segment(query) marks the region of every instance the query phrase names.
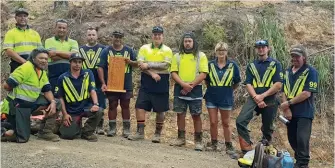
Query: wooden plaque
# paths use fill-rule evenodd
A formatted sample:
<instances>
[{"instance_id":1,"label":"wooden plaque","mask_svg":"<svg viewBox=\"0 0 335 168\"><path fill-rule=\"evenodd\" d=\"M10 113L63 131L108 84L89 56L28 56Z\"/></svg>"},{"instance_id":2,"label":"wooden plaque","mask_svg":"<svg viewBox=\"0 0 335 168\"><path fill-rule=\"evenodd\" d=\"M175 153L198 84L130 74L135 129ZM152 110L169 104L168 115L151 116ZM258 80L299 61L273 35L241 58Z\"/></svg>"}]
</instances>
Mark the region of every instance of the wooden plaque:
<instances>
[{"instance_id":1,"label":"wooden plaque","mask_svg":"<svg viewBox=\"0 0 335 168\"><path fill-rule=\"evenodd\" d=\"M107 90L109 92L126 92L126 90L124 90L125 69L126 64L125 63L125 58L121 57L114 57L110 56L109 59L108 73Z\"/></svg>"}]
</instances>

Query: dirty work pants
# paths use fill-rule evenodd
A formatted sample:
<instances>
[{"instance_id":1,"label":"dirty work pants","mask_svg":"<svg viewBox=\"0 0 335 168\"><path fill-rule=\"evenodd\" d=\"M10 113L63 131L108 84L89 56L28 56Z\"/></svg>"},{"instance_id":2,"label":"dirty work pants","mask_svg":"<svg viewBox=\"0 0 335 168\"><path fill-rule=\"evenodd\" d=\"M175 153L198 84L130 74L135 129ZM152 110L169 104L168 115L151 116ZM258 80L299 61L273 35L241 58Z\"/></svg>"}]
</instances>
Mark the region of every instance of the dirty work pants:
<instances>
[{"instance_id":1,"label":"dirty work pants","mask_svg":"<svg viewBox=\"0 0 335 168\"><path fill-rule=\"evenodd\" d=\"M28 141L30 137L30 130L31 126L30 123L30 119L31 113L41 106L47 106L51 103L42 95L40 95L36 101L32 103L33 102L29 102L17 99L13 100L7 96L6 100L7 99L9 103L9 111L8 120L9 122L13 127L16 137L16 142L20 143L24 143ZM55 124L55 121L57 114L52 114L54 115L44 117L44 118L41 122L41 126L39 132L40 134L51 133L53 128ZM58 101L56 106L60 107L59 106L60 103Z\"/></svg>"},{"instance_id":2,"label":"dirty work pants","mask_svg":"<svg viewBox=\"0 0 335 168\"><path fill-rule=\"evenodd\" d=\"M292 118L290 122L287 127L287 133L289 142L291 146L295 153L296 164L299 166L303 166L308 165L310 159L309 150L309 143L311 134L312 126L312 119L308 118Z\"/></svg>"},{"instance_id":3,"label":"dirty work pants","mask_svg":"<svg viewBox=\"0 0 335 168\"><path fill-rule=\"evenodd\" d=\"M254 111L258 112L257 113L257 114L261 114L262 120L262 125L261 130L263 134L262 138L268 140L270 143L272 139L273 127L273 122L276 116L279 103L279 101L275 98L269 99L264 101L267 105L267 107L263 108L259 108L252 98L249 96L240 113L236 120L236 125L238 133L238 135L242 137L248 144L252 144L250 137L248 128L248 124L249 124L254 115Z\"/></svg>"},{"instance_id":4,"label":"dirty work pants","mask_svg":"<svg viewBox=\"0 0 335 168\"><path fill-rule=\"evenodd\" d=\"M60 137L64 139L72 139L70 140L77 138L81 135L92 135L94 132L103 114L103 109L101 108L96 112L90 112L90 108L86 108L83 113L77 114L76 115L70 114L72 119L71 125L68 127L67 127L62 123L59 130L60 134ZM82 119L83 117L87 117L88 118L85 123L83 128L82 125Z\"/></svg>"}]
</instances>

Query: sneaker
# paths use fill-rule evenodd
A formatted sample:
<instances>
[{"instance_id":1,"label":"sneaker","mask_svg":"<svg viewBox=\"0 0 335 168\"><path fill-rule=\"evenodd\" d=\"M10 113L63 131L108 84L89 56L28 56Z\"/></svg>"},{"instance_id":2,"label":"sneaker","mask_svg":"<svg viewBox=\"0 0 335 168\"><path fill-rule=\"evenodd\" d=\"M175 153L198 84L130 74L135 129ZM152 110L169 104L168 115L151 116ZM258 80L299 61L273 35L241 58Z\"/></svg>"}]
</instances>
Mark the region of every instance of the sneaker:
<instances>
[{"instance_id":1,"label":"sneaker","mask_svg":"<svg viewBox=\"0 0 335 168\"><path fill-rule=\"evenodd\" d=\"M136 141L141 140L145 139L144 138L144 134L141 134L138 132L135 133L137 134L131 135L128 136L128 140Z\"/></svg>"},{"instance_id":2,"label":"sneaker","mask_svg":"<svg viewBox=\"0 0 335 168\"><path fill-rule=\"evenodd\" d=\"M176 146L180 147L186 144L186 139L182 138L178 138L174 140L170 145L171 146Z\"/></svg>"},{"instance_id":3,"label":"sneaker","mask_svg":"<svg viewBox=\"0 0 335 168\"><path fill-rule=\"evenodd\" d=\"M196 142L195 141L195 146L194 150L197 151L202 151L204 147L203 143L200 141Z\"/></svg>"},{"instance_id":4,"label":"sneaker","mask_svg":"<svg viewBox=\"0 0 335 168\"><path fill-rule=\"evenodd\" d=\"M153 139L152 137L152 142L155 143L160 143L160 134L154 134Z\"/></svg>"},{"instance_id":5,"label":"sneaker","mask_svg":"<svg viewBox=\"0 0 335 168\"><path fill-rule=\"evenodd\" d=\"M38 139L42 139L48 141L56 142L60 141L60 137L58 135L51 133L38 133L37 135Z\"/></svg>"},{"instance_id":6,"label":"sneaker","mask_svg":"<svg viewBox=\"0 0 335 168\"><path fill-rule=\"evenodd\" d=\"M97 142L98 140L97 136L93 134L89 135L82 135L81 138L86 140L90 142Z\"/></svg>"},{"instance_id":7,"label":"sneaker","mask_svg":"<svg viewBox=\"0 0 335 168\"><path fill-rule=\"evenodd\" d=\"M227 142L225 143L226 147L226 154L228 154L230 158L234 159L238 159L240 156L239 155L235 150L231 142Z\"/></svg>"},{"instance_id":8,"label":"sneaker","mask_svg":"<svg viewBox=\"0 0 335 168\"><path fill-rule=\"evenodd\" d=\"M222 150L216 143L216 145L211 142L208 142L206 145L205 150L208 151L213 151L220 152Z\"/></svg>"},{"instance_id":9,"label":"sneaker","mask_svg":"<svg viewBox=\"0 0 335 168\"><path fill-rule=\"evenodd\" d=\"M102 129L104 128L99 127L96 129L96 133L99 135L104 135L105 133L106 132Z\"/></svg>"}]
</instances>

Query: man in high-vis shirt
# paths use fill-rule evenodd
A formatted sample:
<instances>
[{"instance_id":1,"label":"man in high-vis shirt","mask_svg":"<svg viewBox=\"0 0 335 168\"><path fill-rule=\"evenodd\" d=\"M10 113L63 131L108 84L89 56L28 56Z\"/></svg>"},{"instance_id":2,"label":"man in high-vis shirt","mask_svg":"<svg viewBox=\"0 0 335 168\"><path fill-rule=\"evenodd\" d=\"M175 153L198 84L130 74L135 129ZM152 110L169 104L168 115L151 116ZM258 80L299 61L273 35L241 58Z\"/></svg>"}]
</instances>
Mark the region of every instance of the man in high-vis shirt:
<instances>
[{"instance_id":1,"label":"man in high-vis shirt","mask_svg":"<svg viewBox=\"0 0 335 168\"><path fill-rule=\"evenodd\" d=\"M130 135L127 139L134 140L139 140L144 139L145 115L147 111L152 111L156 112L156 128L152 142L155 143L160 143L160 138L162 129L164 122L164 112L168 112L169 108L169 70L173 54L171 49L167 46L163 44L163 28L160 26L155 26L152 30L152 38L153 42L149 44L146 44L140 48L138 55L139 68L142 70L141 75L141 85L135 106L136 110L137 126L137 131L135 135Z\"/></svg>"},{"instance_id":2,"label":"man in high-vis shirt","mask_svg":"<svg viewBox=\"0 0 335 168\"><path fill-rule=\"evenodd\" d=\"M133 49L128 46L123 44L124 33L119 30L112 33L112 45L107 47L102 51L101 56L101 60L99 66L99 77L102 84L101 90L106 93L109 103L108 115L109 121L109 131L107 132L107 136L111 137L115 136L117 131L116 127L117 109L120 100L121 109L123 124L123 129L122 136L126 138L130 135L130 109L129 107L130 101L133 96L133 87L132 76L133 66L137 66L136 55ZM107 92L107 86L108 70L109 66L114 66L109 64L109 59L112 57L123 57L126 63L125 69L124 71L125 75L124 80L124 87L125 93L115 92Z\"/></svg>"},{"instance_id":3,"label":"man in high-vis shirt","mask_svg":"<svg viewBox=\"0 0 335 168\"><path fill-rule=\"evenodd\" d=\"M46 39L45 44L45 48L49 50L49 57L48 74L49 80L53 90L53 92L57 84L58 77L62 74L68 71L70 66L68 60L71 54L74 53L78 52L79 49L77 41L71 39L67 36L68 30L68 23L66 20L62 19L58 19L56 22L55 29L55 36L50 38Z\"/></svg>"},{"instance_id":4,"label":"man in high-vis shirt","mask_svg":"<svg viewBox=\"0 0 335 168\"><path fill-rule=\"evenodd\" d=\"M178 136L175 142L170 145L177 146L181 146L186 144L185 131L185 120L187 109L188 107L191 113L194 125L194 131L195 151L203 151L202 132L202 122L201 118L202 108L202 101L203 97L202 92L202 87L201 82L205 79L208 72L208 61L206 55L202 52L199 51L197 41L196 41L193 33L185 33L180 44L179 53L175 54L172 60L171 69L171 73L172 79L176 82L174 88L174 94L173 111L177 112L177 116Z\"/></svg>"},{"instance_id":5,"label":"man in high-vis shirt","mask_svg":"<svg viewBox=\"0 0 335 168\"><path fill-rule=\"evenodd\" d=\"M282 99L282 103L280 107L283 111L284 115L290 122L287 127L287 134L289 142L291 146L294 151L294 156L296 161L295 168L308 168L310 157L310 153L309 144L312 128L312 120L314 119L315 107L314 94L318 92L318 73L316 69L311 66L307 64L307 53L305 48L301 45L294 45L290 51L291 59L292 66L285 71L284 78L283 87L282 91L284 92Z\"/></svg>"},{"instance_id":6,"label":"man in high-vis shirt","mask_svg":"<svg viewBox=\"0 0 335 168\"><path fill-rule=\"evenodd\" d=\"M90 27L87 29L86 36L87 44L84 45L80 47L79 52L81 56L86 59L83 62L83 69L87 69L91 70L94 76L96 84L96 91L97 93L99 106L104 109L106 108L106 97L104 93L102 92L101 87L101 83L99 79L98 72L98 66L101 58L100 57L102 50L106 47L98 42L98 29L96 28ZM103 115L101 119L97 128L96 132L101 135L104 135L103 122L104 122Z\"/></svg>"},{"instance_id":7,"label":"man in high-vis shirt","mask_svg":"<svg viewBox=\"0 0 335 168\"><path fill-rule=\"evenodd\" d=\"M78 54L79 53L75 53L70 56L69 60L70 64L70 70L60 76L58 80L58 84L55 91L58 96L62 105L63 123L60 127L59 131L60 133L60 137L64 139L74 139L80 137L89 141L93 142L97 142L97 137L94 133L98 123L101 119L103 109L99 107L97 95L95 89L95 80L91 70L86 69L82 69L82 64L85 59ZM85 123L83 128L81 121L83 117L87 117L88 119Z\"/></svg>"},{"instance_id":8,"label":"man in high-vis shirt","mask_svg":"<svg viewBox=\"0 0 335 168\"><path fill-rule=\"evenodd\" d=\"M276 116L279 103L279 101L276 97L276 93L281 90L283 76L281 64L275 59L270 57L268 54L270 49L269 48L269 44L267 40L260 40L255 43L256 51L258 55L258 59L255 60L247 65L246 74L246 81L245 79L246 88L249 94L249 96L240 113L236 120L236 125L239 137L239 141L242 152L245 153L248 151L252 150L252 143L250 139L249 131L247 127L254 115L253 111L257 111L257 115L262 114L262 125L261 129L263 136L261 142L266 145L270 143L272 139L273 127L273 122Z\"/></svg>"},{"instance_id":9,"label":"man in high-vis shirt","mask_svg":"<svg viewBox=\"0 0 335 168\"><path fill-rule=\"evenodd\" d=\"M43 120L42 120L40 129L38 134L38 138L39 138L51 141L59 141L58 135L53 134L52 131L54 126L56 115L56 102L52 93L50 84L48 80L46 71L48 64L48 51L44 49L34 49L31 53L29 58L27 62L18 67L10 76L3 86L5 90L9 91L7 98L6 98L9 104L9 111L8 120L14 128L15 132L14 136L16 136L15 141L19 143L23 143L28 141L30 136L30 116L33 111L44 106L47 112ZM42 92L45 95L41 95Z\"/></svg>"},{"instance_id":10,"label":"man in high-vis shirt","mask_svg":"<svg viewBox=\"0 0 335 168\"><path fill-rule=\"evenodd\" d=\"M16 27L8 31L5 35L3 47L5 54L11 58L10 67L10 72L12 72L18 67L27 61L27 59L32 50L39 47L42 47L41 40L39 33L32 29L28 24L28 16L29 14L26 9L20 8L15 11L15 13Z\"/></svg>"}]
</instances>

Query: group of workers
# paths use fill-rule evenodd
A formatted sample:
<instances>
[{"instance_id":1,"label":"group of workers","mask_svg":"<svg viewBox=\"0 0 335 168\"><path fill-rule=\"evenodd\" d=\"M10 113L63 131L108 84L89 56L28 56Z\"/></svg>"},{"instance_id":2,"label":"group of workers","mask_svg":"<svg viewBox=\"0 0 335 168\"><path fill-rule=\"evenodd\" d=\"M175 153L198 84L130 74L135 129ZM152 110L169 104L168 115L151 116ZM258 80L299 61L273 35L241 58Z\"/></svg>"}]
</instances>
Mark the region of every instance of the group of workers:
<instances>
[{"instance_id":1,"label":"group of workers","mask_svg":"<svg viewBox=\"0 0 335 168\"><path fill-rule=\"evenodd\" d=\"M106 97L109 102L108 110L109 128L106 135L111 137L116 136L117 130L116 121L118 104L122 110L123 130L122 136L134 141L144 139L146 112L156 112L156 127L152 142L159 143L165 118L165 112L169 111L169 96L170 75L175 82L173 96L173 111L177 113L178 136L170 145L181 146L186 145L185 122L188 107L194 123L194 132L195 150L218 150L218 111L221 115L226 151L232 158L238 158L237 153L232 143L232 131L230 125L230 118L234 103L234 90L238 87L241 80L239 67L236 62L228 59L228 43L220 42L215 45L215 59L208 61L205 53L199 51L198 43L193 33L185 33L182 37L178 53L174 54L170 48L163 43L164 31L161 26L154 26L152 30L152 43L143 45L137 53L131 48L123 44L124 32L115 30L112 34L112 44L107 46L98 43L98 29L89 27L86 33L87 44L79 47L77 42L67 36L68 28L68 22L62 18L55 22L55 36L45 40L43 49L39 34L28 26L27 21L28 12L21 8L15 11L16 27L8 31L5 36L3 48L5 54L11 58L11 74L2 87L10 92L6 98L9 110L8 121L12 126L13 134L7 138L20 143L28 142L30 134L30 115L35 111L44 109L46 113L43 119L37 137L43 139L58 142L60 138L67 139L83 138L89 141L97 141L96 134L105 134L103 128L103 112L106 107ZM287 127L289 142L295 153L296 167L302 168L308 167L309 159L309 144L312 122L315 110L313 97L318 89L318 82L317 71L306 62L307 56L306 49L300 45L293 46L290 52L292 66L283 72L280 62L269 55L270 48L268 40L260 40L255 42L255 50L258 55L257 59L247 65L245 85L249 96L236 120L236 124L240 146L243 153L252 150L252 142L249 134L248 125L254 115L255 110L262 118L262 143L267 144L272 142L273 123L277 115L278 106L282 111L284 115L290 122ZM108 70L110 57L123 57L126 63L124 85L125 93L107 92ZM133 68L139 68L141 72L141 82L135 106L136 110L137 130L132 136L130 129L130 101L133 96L133 87L132 74ZM202 99L205 99L210 121L211 142L204 146L202 138ZM61 110L62 120L59 129L55 129L57 116ZM283 92L281 104L276 96L279 92ZM202 83L206 83L207 89L204 96ZM83 127L81 120L83 116L88 118Z\"/></svg>"}]
</instances>

